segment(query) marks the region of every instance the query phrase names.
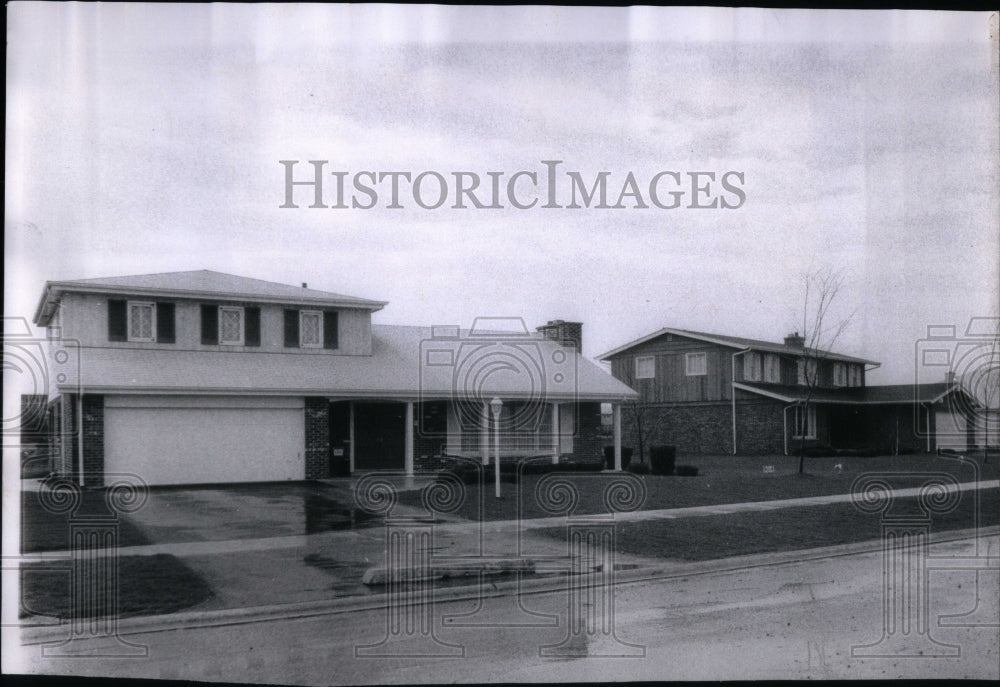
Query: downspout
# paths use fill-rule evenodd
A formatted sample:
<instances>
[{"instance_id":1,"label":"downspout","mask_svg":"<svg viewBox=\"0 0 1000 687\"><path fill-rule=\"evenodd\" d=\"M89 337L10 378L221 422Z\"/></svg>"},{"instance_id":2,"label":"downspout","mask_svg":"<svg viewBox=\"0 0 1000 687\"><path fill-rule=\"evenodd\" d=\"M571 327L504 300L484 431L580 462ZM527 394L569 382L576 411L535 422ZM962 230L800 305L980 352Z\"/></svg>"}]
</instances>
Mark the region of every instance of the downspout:
<instances>
[{"instance_id":1,"label":"downspout","mask_svg":"<svg viewBox=\"0 0 1000 687\"><path fill-rule=\"evenodd\" d=\"M742 355L752 350L749 348L733 353L731 360L732 364L731 383L732 426L733 455L737 455L737 437L736 414L736 392L735 385L736 365L735 361L737 355Z\"/></svg>"},{"instance_id":2,"label":"downspout","mask_svg":"<svg viewBox=\"0 0 1000 687\"><path fill-rule=\"evenodd\" d=\"M784 455L787 456L789 455L788 450L788 443L787 420L787 411L792 408L793 408L795 404L788 404L783 409L783 437Z\"/></svg>"}]
</instances>

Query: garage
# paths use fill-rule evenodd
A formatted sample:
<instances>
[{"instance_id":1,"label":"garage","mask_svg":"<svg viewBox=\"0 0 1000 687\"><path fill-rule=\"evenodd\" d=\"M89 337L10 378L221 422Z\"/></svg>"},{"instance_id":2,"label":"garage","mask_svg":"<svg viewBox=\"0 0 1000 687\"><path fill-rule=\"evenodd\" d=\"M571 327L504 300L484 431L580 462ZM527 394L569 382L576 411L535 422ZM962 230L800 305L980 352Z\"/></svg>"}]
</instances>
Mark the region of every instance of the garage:
<instances>
[{"instance_id":1,"label":"garage","mask_svg":"<svg viewBox=\"0 0 1000 687\"><path fill-rule=\"evenodd\" d=\"M300 480L305 478L304 449L304 403L303 398L159 396L106 396L104 405L105 445L105 471L109 478L115 473L136 474L151 485Z\"/></svg>"}]
</instances>

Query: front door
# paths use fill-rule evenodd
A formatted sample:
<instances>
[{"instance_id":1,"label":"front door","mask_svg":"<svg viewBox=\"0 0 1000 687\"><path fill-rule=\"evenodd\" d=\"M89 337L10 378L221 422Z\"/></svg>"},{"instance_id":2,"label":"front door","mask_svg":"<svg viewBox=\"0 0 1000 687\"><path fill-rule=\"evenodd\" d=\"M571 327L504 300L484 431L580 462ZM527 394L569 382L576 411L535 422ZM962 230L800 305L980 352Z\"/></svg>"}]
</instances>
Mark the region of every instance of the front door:
<instances>
[{"instance_id":1,"label":"front door","mask_svg":"<svg viewBox=\"0 0 1000 687\"><path fill-rule=\"evenodd\" d=\"M354 403L355 470L391 469L403 470L405 458L405 405L401 403L366 403Z\"/></svg>"}]
</instances>

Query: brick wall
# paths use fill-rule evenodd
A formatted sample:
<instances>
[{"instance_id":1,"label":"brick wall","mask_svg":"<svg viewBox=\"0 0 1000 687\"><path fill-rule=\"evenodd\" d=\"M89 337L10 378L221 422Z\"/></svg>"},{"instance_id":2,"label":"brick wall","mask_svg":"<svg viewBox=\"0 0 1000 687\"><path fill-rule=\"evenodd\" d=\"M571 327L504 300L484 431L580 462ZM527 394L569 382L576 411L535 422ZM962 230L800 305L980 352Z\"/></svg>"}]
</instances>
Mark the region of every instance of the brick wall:
<instances>
[{"instance_id":1,"label":"brick wall","mask_svg":"<svg viewBox=\"0 0 1000 687\"><path fill-rule=\"evenodd\" d=\"M622 408L622 444L635 450L633 461L638 459L639 449L637 415L641 417L643 437L643 447L646 453L642 460L647 463L649 447L655 445L675 445L679 454L724 454L732 452L731 403L716 403L644 405L640 403L636 408L626 403Z\"/></svg>"},{"instance_id":2,"label":"brick wall","mask_svg":"<svg viewBox=\"0 0 1000 687\"><path fill-rule=\"evenodd\" d=\"M737 405L737 455L780 454L784 453L784 420L782 416L782 403L764 400L741 401ZM731 417L729 423L731 433Z\"/></svg>"},{"instance_id":3,"label":"brick wall","mask_svg":"<svg viewBox=\"0 0 1000 687\"><path fill-rule=\"evenodd\" d=\"M105 485L104 476L104 395L85 394L82 399L83 449L84 485L90 487L99 487Z\"/></svg>"},{"instance_id":4,"label":"brick wall","mask_svg":"<svg viewBox=\"0 0 1000 687\"><path fill-rule=\"evenodd\" d=\"M576 407L577 417L577 432L574 438L572 459L576 462L603 462L603 448L606 438L602 435L600 403L594 402L578 403Z\"/></svg>"},{"instance_id":5,"label":"brick wall","mask_svg":"<svg viewBox=\"0 0 1000 687\"><path fill-rule=\"evenodd\" d=\"M322 479L330 477L329 464L330 443L329 438L329 403L326 398L312 398L306 397L304 415L305 429L305 478L309 480Z\"/></svg>"}]
</instances>

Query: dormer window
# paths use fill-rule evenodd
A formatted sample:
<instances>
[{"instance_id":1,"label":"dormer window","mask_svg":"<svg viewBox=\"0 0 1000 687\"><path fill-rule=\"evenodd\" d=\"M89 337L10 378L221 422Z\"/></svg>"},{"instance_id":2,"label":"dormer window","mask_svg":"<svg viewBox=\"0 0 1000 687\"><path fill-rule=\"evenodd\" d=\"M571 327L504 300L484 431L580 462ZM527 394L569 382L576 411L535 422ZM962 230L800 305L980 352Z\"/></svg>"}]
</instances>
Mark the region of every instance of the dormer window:
<instances>
[{"instance_id":1,"label":"dormer window","mask_svg":"<svg viewBox=\"0 0 1000 687\"><path fill-rule=\"evenodd\" d=\"M304 310L300 311L299 324L299 342L301 347L308 348L319 348L323 346L322 326L323 314L321 311L316 311Z\"/></svg>"},{"instance_id":2,"label":"dormer window","mask_svg":"<svg viewBox=\"0 0 1000 687\"><path fill-rule=\"evenodd\" d=\"M339 344L338 327L338 312L333 310L305 310L285 309L284 314L284 347L289 348L322 348L330 350L337 349Z\"/></svg>"},{"instance_id":3,"label":"dormer window","mask_svg":"<svg viewBox=\"0 0 1000 687\"><path fill-rule=\"evenodd\" d=\"M156 342L155 309L155 304L151 302L128 301L128 340L132 342Z\"/></svg>"},{"instance_id":4,"label":"dormer window","mask_svg":"<svg viewBox=\"0 0 1000 687\"><path fill-rule=\"evenodd\" d=\"M244 345L244 312L242 307L224 306L219 306L219 343L225 345Z\"/></svg>"}]
</instances>

